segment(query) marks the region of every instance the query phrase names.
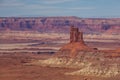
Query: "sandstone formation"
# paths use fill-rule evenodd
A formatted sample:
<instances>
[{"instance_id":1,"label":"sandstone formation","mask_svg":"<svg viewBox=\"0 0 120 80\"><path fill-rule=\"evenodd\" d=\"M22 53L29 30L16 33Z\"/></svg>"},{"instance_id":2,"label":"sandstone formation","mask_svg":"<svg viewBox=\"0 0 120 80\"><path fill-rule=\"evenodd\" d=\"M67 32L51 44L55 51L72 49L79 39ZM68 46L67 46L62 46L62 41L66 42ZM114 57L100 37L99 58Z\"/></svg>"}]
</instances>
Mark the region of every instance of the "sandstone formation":
<instances>
[{"instance_id":1,"label":"sandstone formation","mask_svg":"<svg viewBox=\"0 0 120 80\"><path fill-rule=\"evenodd\" d=\"M70 30L70 43L77 42L84 43L83 40L83 32L79 32L79 29L72 26Z\"/></svg>"},{"instance_id":2,"label":"sandstone formation","mask_svg":"<svg viewBox=\"0 0 120 80\"><path fill-rule=\"evenodd\" d=\"M6 30L25 31L29 31L33 30L31 31L47 32L51 32L68 33L69 31L69 27L72 25L74 25L79 28L85 33L96 33L98 34L102 32L103 33L116 34L120 34L120 18L108 18L110 19L102 18L86 18L70 17L30 17L32 18L24 17L1 17L0 20L0 31Z\"/></svg>"},{"instance_id":3,"label":"sandstone formation","mask_svg":"<svg viewBox=\"0 0 120 80\"><path fill-rule=\"evenodd\" d=\"M72 26L70 29L70 43L69 43L65 45L59 50L58 54L60 54L61 56L61 54L65 55L65 53L62 53L68 51L69 53L69 57L75 57L79 51L85 51L83 50L88 51L93 50L93 49L89 47L84 43L83 36L83 32L79 32L79 29Z\"/></svg>"}]
</instances>

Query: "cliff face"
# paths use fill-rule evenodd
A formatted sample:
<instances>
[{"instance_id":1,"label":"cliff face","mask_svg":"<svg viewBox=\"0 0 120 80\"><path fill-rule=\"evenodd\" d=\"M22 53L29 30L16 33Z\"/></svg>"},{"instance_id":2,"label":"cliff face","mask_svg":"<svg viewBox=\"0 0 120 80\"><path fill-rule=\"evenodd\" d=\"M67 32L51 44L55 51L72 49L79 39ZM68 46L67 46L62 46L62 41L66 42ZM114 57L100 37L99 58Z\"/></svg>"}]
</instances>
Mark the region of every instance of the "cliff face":
<instances>
[{"instance_id":1,"label":"cliff face","mask_svg":"<svg viewBox=\"0 0 120 80\"><path fill-rule=\"evenodd\" d=\"M24 18L20 17L18 18L12 17L14 18L10 17L12 18L0 18L0 31L7 30L15 30L24 31L28 30L44 32L61 32L68 33L69 31L69 26L73 25L81 29L83 32L88 33L102 33L100 32L104 33L108 33L113 34L111 33L120 34L120 18L108 19L101 18L103 19L95 18L85 18L69 17L46 17L26 18L28 17Z\"/></svg>"}]
</instances>

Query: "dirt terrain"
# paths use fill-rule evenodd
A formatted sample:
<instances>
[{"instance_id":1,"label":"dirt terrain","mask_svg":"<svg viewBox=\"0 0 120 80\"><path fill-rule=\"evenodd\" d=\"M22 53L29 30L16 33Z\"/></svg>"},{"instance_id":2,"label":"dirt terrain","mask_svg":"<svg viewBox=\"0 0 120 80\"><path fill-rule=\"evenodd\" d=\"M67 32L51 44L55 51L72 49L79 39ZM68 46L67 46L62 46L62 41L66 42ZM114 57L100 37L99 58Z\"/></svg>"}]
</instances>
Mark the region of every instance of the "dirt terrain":
<instances>
[{"instance_id":1,"label":"dirt terrain","mask_svg":"<svg viewBox=\"0 0 120 80\"><path fill-rule=\"evenodd\" d=\"M26 35L22 34L22 36L17 35L18 37L14 36L12 32L12 37L7 37L11 35L0 37L0 80L118 80L120 79L119 75L118 75L114 77L107 77L109 78L101 77L90 76L76 75L65 75L65 73L70 73L75 71L79 69L68 68L50 67L49 66L43 67L39 65L27 65L27 63L30 63L35 61L44 60L51 58L61 47L69 42L69 38L68 35L63 35L54 34L51 38L51 34L40 34L40 35L37 33L38 36L34 36L36 33L34 35L27 36L27 38L26 39ZM87 36L85 39L85 45L86 43L88 47L101 49L104 50L112 50L117 49L118 53L119 52L120 42L119 43L119 38L117 38L117 35L115 38L111 37L109 37L109 39L104 38L99 39L99 36L97 39L97 36L93 38L90 37L92 36ZM80 56L79 54L78 56ZM44 36L45 35L47 36ZM99 58L99 55L98 56Z\"/></svg>"},{"instance_id":2,"label":"dirt terrain","mask_svg":"<svg viewBox=\"0 0 120 80\"><path fill-rule=\"evenodd\" d=\"M120 77L108 78L93 77L85 76L78 76L64 75L65 72L71 72L75 70L76 69L57 68L44 67L33 65L25 65L25 63L30 61L33 60L42 59L46 59L50 57L50 55L42 54L41 55L35 54L25 53L27 54L17 53L0 53L0 79L3 80L114 80L112 79L117 80L119 80Z\"/></svg>"},{"instance_id":3,"label":"dirt terrain","mask_svg":"<svg viewBox=\"0 0 120 80\"><path fill-rule=\"evenodd\" d=\"M51 54L39 54L28 52L29 53L23 52L13 52L9 53L5 52L0 52L0 79L3 80L113 80L113 79L115 80L119 80L120 79L119 75L118 77L109 78L93 77L89 76L71 75L64 75L64 73L68 72L72 72L76 70L77 69L61 68L57 68L53 67L55 68L49 67L42 67L38 65L27 65L25 64L35 60L41 60L50 58L53 55Z\"/></svg>"}]
</instances>

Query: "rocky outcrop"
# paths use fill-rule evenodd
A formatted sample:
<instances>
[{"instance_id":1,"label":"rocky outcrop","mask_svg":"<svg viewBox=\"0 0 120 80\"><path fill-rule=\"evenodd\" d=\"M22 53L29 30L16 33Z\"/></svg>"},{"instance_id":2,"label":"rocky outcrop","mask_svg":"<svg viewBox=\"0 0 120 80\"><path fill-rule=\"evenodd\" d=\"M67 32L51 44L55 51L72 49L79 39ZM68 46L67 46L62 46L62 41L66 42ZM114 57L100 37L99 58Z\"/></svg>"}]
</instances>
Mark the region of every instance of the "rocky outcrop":
<instances>
[{"instance_id":1,"label":"rocky outcrop","mask_svg":"<svg viewBox=\"0 0 120 80\"><path fill-rule=\"evenodd\" d=\"M84 43L83 40L83 32L79 32L79 29L74 27L73 25L70 29L70 43L77 42Z\"/></svg>"},{"instance_id":2,"label":"rocky outcrop","mask_svg":"<svg viewBox=\"0 0 120 80\"><path fill-rule=\"evenodd\" d=\"M84 43L83 36L83 32L79 32L79 29L72 26L70 29L70 43L69 43L65 45L58 51L57 56L60 54L61 55L62 54L66 55L65 54L69 53L69 57L73 58L77 55L79 51L86 51L95 50L89 47ZM63 52L67 52L68 53L63 53Z\"/></svg>"},{"instance_id":3,"label":"rocky outcrop","mask_svg":"<svg viewBox=\"0 0 120 80\"><path fill-rule=\"evenodd\" d=\"M35 61L30 64L35 65L47 66L52 67L67 68L73 68L78 69L78 70L71 72L65 72L65 75L80 75L91 76L106 77L114 77L118 75L120 75L120 64L119 62L120 58L116 57L118 58L106 58L103 56L107 54L106 53L98 52L90 52L80 51L76 57L74 58L70 58L66 55L65 55L61 57L53 57L46 60L43 60Z\"/></svg>"},{"instance_id":4,"label":"rocky outcrop","mask_svg":"<svg viewBox=\"0 0 120 80\"><path fill-rule=\"evenodd\" d=\"M112 66L108 67L100 67L102 66L97 67L93 67L88 65L88 66L84 68L77 71L76 71L69 73L64 73L67 75L79 75L92 76L96 76L109 77L113 77L119 74L120 74L120 72L119 68L115 65L111 67Z\"/></svg>"}]
</instances>

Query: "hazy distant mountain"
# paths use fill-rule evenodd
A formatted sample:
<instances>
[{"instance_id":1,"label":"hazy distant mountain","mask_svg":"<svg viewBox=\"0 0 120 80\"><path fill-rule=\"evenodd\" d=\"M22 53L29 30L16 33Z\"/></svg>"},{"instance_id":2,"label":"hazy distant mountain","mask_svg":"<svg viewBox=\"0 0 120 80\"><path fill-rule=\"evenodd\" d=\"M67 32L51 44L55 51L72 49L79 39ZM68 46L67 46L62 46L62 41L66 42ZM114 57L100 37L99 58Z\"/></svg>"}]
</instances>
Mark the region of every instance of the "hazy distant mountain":
<instances>
[{"instance_id":1,"label":"hazy distant mountain","mask_svg":"<svg viewBox=\"0 0 120 80\"><path fill-rule=\"evenodd\" d=\"M70 17L10 17L4 18L4 17L2 18L1 16L0 21L0 31L9 30L27 31L32 31L49 32L62 32L66 33L69 32L69 27L71 26L75 26L80 28L80 30L86 33L103 33L116 34L120 34L120 18L108 18L110 19L102 18L86 18Z\"/></svg>"}]
</instances>

